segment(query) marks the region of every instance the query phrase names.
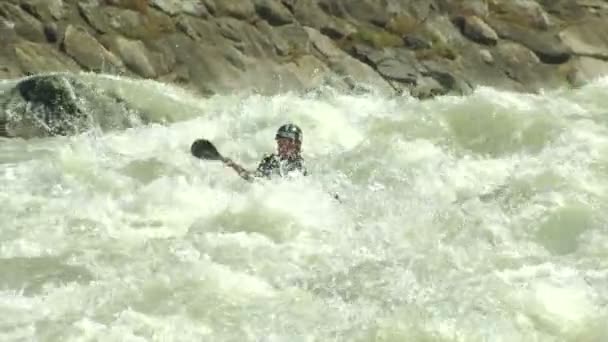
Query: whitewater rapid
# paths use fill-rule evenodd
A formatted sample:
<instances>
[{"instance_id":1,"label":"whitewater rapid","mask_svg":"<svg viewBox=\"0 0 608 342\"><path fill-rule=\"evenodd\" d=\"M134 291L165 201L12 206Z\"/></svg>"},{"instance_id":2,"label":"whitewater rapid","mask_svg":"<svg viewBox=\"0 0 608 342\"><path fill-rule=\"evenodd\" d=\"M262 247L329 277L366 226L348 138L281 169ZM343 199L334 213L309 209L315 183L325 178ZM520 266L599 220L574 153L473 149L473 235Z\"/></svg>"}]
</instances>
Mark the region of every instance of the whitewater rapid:
<instances>
[{"instance_id":1,"label":"whitewater rapid","mask_svg":"<svg viewBox=\"0 0 608 342\"><path fill-rule=\"evenodd\" d=\"M81 75L101 87L114 88L157 122L121 131L102 132L96 129L74 137L0 139L0 341L519 341L608 341L608 79L601 79L582 88L535 94L516 94L483 87L466 97L447 96L422 102L408 97L386 98L372 94L339 94L327 88L308 95L232 95L203 99L173 87L148 81ZM265 154L274 151L274 131L285 122L297 123L304 131L303 155L311 176L249 184L221 164L192 158L188 150L193 140L202 137L212 140L221 152L252 170ZM0 81L2 92L14 81ZM343 202L333 200L331 193L338 193Z\"/></svg>"}]
</instances>

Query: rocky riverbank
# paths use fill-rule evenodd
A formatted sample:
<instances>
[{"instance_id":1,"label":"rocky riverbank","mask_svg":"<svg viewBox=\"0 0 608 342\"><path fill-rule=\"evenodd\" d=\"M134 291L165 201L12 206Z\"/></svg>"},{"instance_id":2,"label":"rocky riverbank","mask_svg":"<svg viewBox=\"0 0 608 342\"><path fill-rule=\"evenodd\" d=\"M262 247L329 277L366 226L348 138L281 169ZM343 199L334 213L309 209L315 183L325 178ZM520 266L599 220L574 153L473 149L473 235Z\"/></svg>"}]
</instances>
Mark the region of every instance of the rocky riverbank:
<instances>
[{"instance_id":1,"label":"rocky riverbank","mask_svg":"<svg viewBox=\"0 0 608 342\"><path fill-rule=\"evenodd\" d=\"M562 86L578 86L595 77L608 74L608 2L600 0L419 0L150 0L87 0L0 0L0 78L12 78L55 71L91 71L151 79L177 84L204 95L237 91L255 91L269 94L289 90L306 90L327 84L345 90L374 87L388 94L408 93L421 98L444 94L466 94L474 87L484 85L511 90L531 92Z\"/></svg>"}]
</instances>

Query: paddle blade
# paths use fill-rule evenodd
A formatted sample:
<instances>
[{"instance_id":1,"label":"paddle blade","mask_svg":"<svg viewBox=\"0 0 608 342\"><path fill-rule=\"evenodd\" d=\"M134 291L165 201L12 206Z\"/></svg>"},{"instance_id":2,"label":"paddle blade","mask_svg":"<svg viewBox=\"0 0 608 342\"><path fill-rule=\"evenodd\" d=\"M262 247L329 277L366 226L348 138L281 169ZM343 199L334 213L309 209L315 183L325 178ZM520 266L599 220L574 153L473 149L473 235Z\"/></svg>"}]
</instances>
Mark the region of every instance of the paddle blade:
<instances>
[{"instance_id":1,"label":"paddle blade","mask_svg":"<svg viewBox=\"0 0 608 342\"><path fill-rule=\"evenodd\" d=\"M205 139L197 139L192 143L191 147L191 151L192 155L198 158L208 160L222 160L222 157L213 144L209 141Z\"/></svg>"}]
</instances>

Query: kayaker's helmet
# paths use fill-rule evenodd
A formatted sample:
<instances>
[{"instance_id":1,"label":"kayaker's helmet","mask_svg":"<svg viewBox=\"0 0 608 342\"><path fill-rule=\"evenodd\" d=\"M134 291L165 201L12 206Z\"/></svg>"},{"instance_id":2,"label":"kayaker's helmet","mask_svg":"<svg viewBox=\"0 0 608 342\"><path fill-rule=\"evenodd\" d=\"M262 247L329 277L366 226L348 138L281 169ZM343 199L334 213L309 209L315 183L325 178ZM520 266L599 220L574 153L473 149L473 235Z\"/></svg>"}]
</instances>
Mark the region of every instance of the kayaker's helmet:
<instances>
[{"instance_id":1,"label":"kayaker's helmet","mask_svg":"<svg viewBox=\"0 0 608 342\"><path fill-rule=\"evenodd\" d=\"M302 142L302 131L297 125L289 123L288 124L282 125L278 130L276 134L275 139L282 138L288 138L296 141L300 143Z\"/></svg>"}]
</instances>

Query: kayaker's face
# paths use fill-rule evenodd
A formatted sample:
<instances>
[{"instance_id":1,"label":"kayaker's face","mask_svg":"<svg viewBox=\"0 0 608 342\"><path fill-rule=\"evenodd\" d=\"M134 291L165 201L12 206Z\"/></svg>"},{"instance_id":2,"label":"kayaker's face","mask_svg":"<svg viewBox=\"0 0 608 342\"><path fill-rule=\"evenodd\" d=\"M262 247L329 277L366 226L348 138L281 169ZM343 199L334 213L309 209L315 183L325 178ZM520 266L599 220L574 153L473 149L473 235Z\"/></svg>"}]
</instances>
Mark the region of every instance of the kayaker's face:
<instances>
[{"instance_id":1,"label":"kayaker's face","mask_svg":"<svg viewBox=\"0 0 608 342\"><path fill-rule=\"evenodd\" d=\"M300 143L299 143L295 140L287 138L280 138L276 139L277 143L277 147L279 156L282 157L289 157L297 155L299 151L300 147Z\"/></svg>"}]
</instances>

